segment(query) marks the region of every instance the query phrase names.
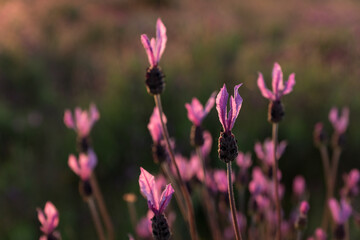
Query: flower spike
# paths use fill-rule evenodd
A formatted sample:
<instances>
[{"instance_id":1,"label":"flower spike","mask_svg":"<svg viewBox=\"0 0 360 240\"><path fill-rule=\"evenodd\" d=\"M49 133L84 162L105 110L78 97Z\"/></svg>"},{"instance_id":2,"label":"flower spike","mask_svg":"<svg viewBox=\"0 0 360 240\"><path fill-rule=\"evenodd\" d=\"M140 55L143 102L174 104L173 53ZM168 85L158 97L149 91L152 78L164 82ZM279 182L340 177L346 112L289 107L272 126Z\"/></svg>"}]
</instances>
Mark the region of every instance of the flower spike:
<instances>
[{"instance_id":1,"label":"flower spike","mask_svg":"<svg viewBox=\"0 0 360 240\"><path fill-rule=\"evenodd\" d=\"M84 181L88 181L91 175L93 170L95 167L97 163L97 158L94 152L90 150L88 155L84 154L80 154L78 161L76 158L73 154L70 155L68 159L68 164L75 174L76 174Z\"/></svg>"},{"instance_id":2,"label":"flower spike","mask_svg":"<svg viewBox=\"0 0 360 240\"><path fill-rule=\"evenodd\" d=\"M208 100L204 108L197 98L193 98L191 103L186 103L185 106L187 110L187 115L189 119L194 125L199 126L200 126L204 118L207 116L214 105L215 101L215 97L216 93L214 91Z\"/></svg>"}]
</instances>

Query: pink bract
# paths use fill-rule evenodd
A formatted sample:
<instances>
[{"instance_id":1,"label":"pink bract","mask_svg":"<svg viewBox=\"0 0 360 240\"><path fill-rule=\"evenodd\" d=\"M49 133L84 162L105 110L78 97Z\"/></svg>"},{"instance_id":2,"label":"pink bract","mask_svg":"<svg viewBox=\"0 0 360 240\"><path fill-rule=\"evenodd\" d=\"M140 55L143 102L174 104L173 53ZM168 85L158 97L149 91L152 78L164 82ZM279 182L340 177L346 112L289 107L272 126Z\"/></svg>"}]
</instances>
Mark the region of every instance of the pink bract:
<instances>
[{"instance_id":1,"label":"pink bract","mask_svg":"<svg viewBox=\"0 0 360 240\"><path fill-rule=\"evenodd\" d=\"M157 107L155 107L152 114L150 118L150 120L147 126L150 133L154 142L159 144L163 136L162 129L161 121L160 117L160 113ZM165 125L167 121L167 119L164 113L162 117Z\"/></svg>"},{"instance_id":2,"label":"pink bract","mask_svg":"<svg viewBox=\"0 0 360 240\"><path fill-rule=\"evenodd\" d=\"M149 62L151 67L157 66L165 49L167 40L166 32L166 28L160 18L157 19L156 30L156 39L152 37L150 41L148 37L146 34L142 34L141 37L141 41L144 47L148 57Z\"/></svg>"},{"instance_id":3,"label":"pink bract","mask_svg":"<svg viewBox=\"0 0 360 240\"><path fill-rule=\"evenodd\" d=\"M71 154L68 159L68 165L73 171L76 174L84 181L88 180L90 178L91 174L97 163L97 158L95 154L92 150L88 150L88 155L81 153L78 160L75 156L76 155Z\"/></svg>"},{"instance_id":4,"label":"pink bract","mask_svg":"<svg viewBox=\"0 0 360 240\"><path fill-rule=\"evenodd\" d=\"M330 110L329 115L329 120L332 124L335 130L338 134L343 134L346 130L348 126L349 120L349 115L350 113L349 108L345 107L342 110L341 116L339 116L339 113L337 108L334 107Z\"/></svg>"},{"instance_id":5,"label":"pink bract","mask_svg":"<svg viewBox=\"0 0 360 240\"><path fill-rule=\"evenodd\" d=\"M239 84L234 87L234 96L230 96L230 109L228 113L227 112L227 103L229 95L226 88L226 85L224 84L217 96L216 99L216 109L217 109L220 122L223 126L224 132L228 132L231 131L234 125L236 118L237 118L241 108L243 100L239 94L238 91L239 87L243 84Z\"/></svg>"},{"instance_id":6,"label":"pink bract","mask_svg":"<svg viewBox=\"0 0 360 240\"><path fill-rule=\"evenodd\" d=\"M199 126L200 126L203 120L208 114L214 105L216 92L215 93L214 91L208 100L204 108L197 98L193 98L191 104L187 103L186 102L185 106L187 110L187 115L189 119L194 125Z\"/></svg>"},{"instance_id":7,"label":"pink bract","mask_svg":"<svg viewBox=\"0 0 360 240\"><path fill-rule=\"evenodd\" d=\"M42 225L40 228L41 231L46 235L48 235L52 233L58 225L59 223L59 215L57 210L54 205L50 202L48 200L45 205L44 211L42 211L39 207L37 210L38 214L38 218L40 222Z\"/></svg>"},{"instance_id":8,"label":"pink bract","mask_svg":"<svg viewBox=\"0 0 360 240\"><path fill-rule=\"evenodd\" d=\"M259 142L256 143L254 149L256 154L259 159L263 161L266 165L271 166L274 164L274 145L271 139L266 139L263 144L263 145ZM278 144L276 157L278 161L279 159L284 152L287 145L286 141L282 141Z\"/></svg>"},{"instance_id":9,"label":"pink bract","mask_svg":"<svg viewBox=\"0 0 360 240\"><path fill-rule=\"evenodd\" d=\"M244 154L243 152L239 152L237 157L236 160L237 165L241 168L245 170L249 168L252 164L251 155L251 153L248 153Z\"/></svg>"},{"instance_id":10,"label":"pink bract","mask_svg":"<svg viewBox=\"0 0 360 240\"><path fill-rule=\"evenodd\" d=\"M306 183L304 177L300 175L299 175L295 177L293 181L293 192L295 196L299 198L304 195L305 191Z\"/></svg>"},{"instance_id":11,"label":"pink bract","mask_svg":"<svg viewBox=\"0 0 360 240\"><path fill-rule=\"evenodd\" d=\"M172 188L171 184L168 184L165 188L160 197L158 194L157 188L155 182L154 176L152 175L144 169L140 167L141 175L140 173L139 182L140 190L142 194L147 200L149 209L153 211L155 215L161 215L165 210L165 209L169 203L174 192L173 188Z\"/></svg>"},{"instance_id":12,"label":"pink bract","mask_svg":"<svg viewBox=\"0 0 360 240\"><path fill-rule=\"evenodd\" d=\"M67 127L75 130L77 133L79 137L87 137L89 134L95 122L99 120L100 116L100 115L95 105L96 104L90 104L89 111L83 110L79 107L75 108L75 111L74 118L70 110L65 110L64 117L64 122Z\"/></svg>"},{"instance_id":13,"label":"pink bract","mask_svg":"<svg viewBox=\"0 0 360 240\"><path fill-rule=\"evenodd\" d=\"M263 96L268 99L272 101L280 100L280 98L284 95L288 94L292 91L293 87L295 84L295 75L294 73L290 74L288 81L284 83L283 78L283 74L280 65L277 63L275 63L273 68L272 77L272 91L271 91L267 88L262 74L260 72L257 80L257 84Z\"/></svg>"},{"instance_id":14,"label":"pink bract","mask_svg":"<svg viewBox=\"0 0 360 240\"><path fill-rule=\"evenodd\" d=\"M345 199L341 199L340 204L340 206L338 202L335 198L331 198L328 203L331 212L334 220L336 224L344 224L352 214L352 208L350 204L346 202L346 200Z\"/></svg>"},{"instance_id":15,"label":"pink bract","mask_svg":"<svg viewBox=\"0 0 360 240\"><path fill-rule=\"evenodd\" d=\"M307 215L308 211L309 211L310 207L309 203L306 201L302 201L300 205L299 210L301 215Z\"/></svg>"}]
</instances>

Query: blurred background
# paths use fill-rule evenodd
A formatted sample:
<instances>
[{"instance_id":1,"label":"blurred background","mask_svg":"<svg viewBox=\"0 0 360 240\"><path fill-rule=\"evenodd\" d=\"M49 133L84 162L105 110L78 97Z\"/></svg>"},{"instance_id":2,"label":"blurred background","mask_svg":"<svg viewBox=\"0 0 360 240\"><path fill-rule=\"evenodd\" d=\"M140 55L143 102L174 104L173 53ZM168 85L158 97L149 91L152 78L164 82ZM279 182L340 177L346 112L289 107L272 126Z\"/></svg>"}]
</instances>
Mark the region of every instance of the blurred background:
<instances>
[{"instance_id":1,"label":"blurred background","mask_svg":"<svg viewBox=\"0 0 360 240\"><path fill-rule=\"evenodd\" d=\"M7 1L1 0L0 8L0 239L37 239L40 233L35 207L44 207L46 201L51 200L61 212L59 229L64 239L95 239L95 231L86 205L78 194L78 177L66 166L69 153L76 153L75 133L63 125L63 113L66 108L72 109L77 106L87 109L91 101L98 106L101 117L92 132L92 141L99 160L96 173L113 220L118 239L126 239L128 233L132 233L127 206L122 197L124 193L132 192L138 195L137 208L139 217L146 214L146 200L139 194L138 179L140 165L154 174L160 169L153 162L151 152L152 141L147 129L147 123L154 107L153 98L147 94L143 80L149 63L139 37L142 32L154 37L156 19L160 16L167 28L168 43L160 64L166 76L167 85L162 97L170 133L176 140L177 150L187 157L193 149L189 142L190 124L184 105L195 96L204 104L212 92L226 83L229 91L238 83L244 83L239 92L244 100L234 131L240 151L252 151L255 163L254 142L263 140L271 135L271 126L267 121L267 100L262 97L256 85L257 73L261 70L269 87L273 64L276 60L282 66L286 80L290 73L295 72L297 82L292 93L284 98L286 115L279 129L279 139L288 141L288 146L279 164L287 190L284 202L284 209L289 212L292 180L297 173L304 175L309 187L311 211L307 232L311 234L320 223L323 206L324 188L320 155L313 144L312 132L315 122L322 121L330 135L333 129L328 121L328 112L332 106L349 106L351 112L346 144L339 167L338 187L342 185L341 173L360 166L358 146L360 141L360 100L358 92L360 88L360 2L348 0L286 1L250 1L132 0L78 1L62 0L39 0ZM211 132L215 143L221 128L214 108L203 125ZM226 168L218 159L215 145L211 154L213 167ZM206 225L198 224L202 234L207 237ZM179 229L186 229L178 213ZM203 221L201 213L197 213L199 224ZM195 208L201 208L195 199ZM359 232L354 228L353 237Z\"/></svg>"}]
</instances>

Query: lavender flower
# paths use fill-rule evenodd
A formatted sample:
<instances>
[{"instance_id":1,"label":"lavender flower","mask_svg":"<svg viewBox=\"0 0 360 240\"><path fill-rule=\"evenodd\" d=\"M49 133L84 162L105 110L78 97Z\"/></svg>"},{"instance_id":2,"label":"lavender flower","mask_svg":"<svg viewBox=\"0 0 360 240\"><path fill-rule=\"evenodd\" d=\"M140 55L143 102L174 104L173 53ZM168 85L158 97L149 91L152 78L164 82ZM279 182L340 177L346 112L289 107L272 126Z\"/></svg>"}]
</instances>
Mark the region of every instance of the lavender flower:
<instances>
[{"instance_id":1,"label":"lavender flower","mask_svg":"<svg viewBox=\"0 0 360 240\"><path fill-rule=\"evenodd\" d=\"M95 105L96 104L90 104L90 106L89 111L83 110L79 107L75 108L75 111L74 118L70 110L65 110L64 117L64 122L67 127L75 130L80 138L87 138L95 122L99 120L100 116L100 115Z\"/></svg>"},{"instance_id":2,"label":"lavender flower","mask_svg":"<svg viewBox=\"0 0 360 240\"><path fill-rule=\"evenodd\" d=\"M52 203L48 201L45 205L44 211L42 211L39 207L37 210L38 214L38 218L41 224L40 230L45 234L39 238L41 239L39 240L46 239L60 239L60 234L57 232L55 232L55 228L58 226L59 222L59 215L58 211L54 205Z\"/></svg>"},{"instance_id":3,"label":"lavender flower","mask_svg":"<svg viewBox=\"0 0 360 240\"><path fill-rule=\"evenodd\" d=\"M146 34L141 34L141 41L144 47L147 54L150 66L147 70L146 77L146 84L148 92L153 95L162 93L165 85L164 76L158 64L165 49L167 40L166 32L166 28L162 22L160 18L158 18L156 26L156 38L149 39Z\"/></svg>"},{"instance_id":4,"label":"lavender flower","mask_svg":"<svg viewBox=\"0 0 360 240\"><path fill-rule=\"evenodd\" d=\"M208 100L204 108L197 98L193 98L191 104L186 102L185 106L187 110L187 115L190 121L196 126L200 126L204 118L207 116L214 105L215 101L215 97L216 93L214 91Z\"/></svg>"},{"instance_id":5,"label":"lavender flower","mask_svg":"<svg viewBox=\"0 0 360 240\"><path fill-rule=\"evenodd\" d=\"M219 120L223 127L223 132L220 133L219 142L219 149L218 151L220 160L224 161L226 163L233 161L237 157L238 153L237 144L234 136L231 132L232 129L240 111L242 104L242 99L238 92L239 87L243 84L239 84L234 87L234 96L231 96L230 101L230 109L227 114L227 103L229 95L226 88L225 84L224 84L217 96L216 101L216 108L218 112Z\"/></svg>"},{"instance_id":6,"label":"lavender flower","mask_svg":"<svg viewBox=\"0 0 360 240\"><path fill-rule=\"evenodd\" d=\"M266 139L263 144L262 146L260 142L256 142L254 149L258 159L262 160L265 165L269 167L273 165L274 163L274 145L272 140L268 139ZM287 144L286 141L282 141L278 144L276 156L277 160L279 160L281 156L284 152Z\"/></svg>"},{"instance_id":7,"label":"lavender flower","mask_svg":"<svg viewBox=\"0 0 360 240\"><path fill-rule=\"evenodd\" d=\"M341 116L339 116L337 107L336 109L334 106L330 111L329 114L329 120L332 124L335 130L338 135L344 134L348 126L349 118L349 108L346 107L342 109L342 113Z\"/></svg>"},{"instance_id":8,"label":"lavender flower","mask_svg":"<svg viewBox=\"0 0 360 240\"><path fill-rule=\"evenodd\" d=\"M345 201L347 200L341 199L340 204L340 206L337 200L333 198L331 198L328 203L334 221L336 225L334 233L335 238L340 240L345 238L345 230L344 225L347 220L348 220L352 213L352 208L350 204Z\"/></svg>"},{"instance_id":9,"label":"lavender flower","mask_svg":"<svg viewBox=\"0 0 360 240\"><path fill-rule=\"evenodd\" d=\"M295 177L293 181L293 192L295 196L299 199L305 194L305 190L306 184L304 177L300 175L299 175Z\"/></svg>"},{"instance_id":10,"label":"lavender flower","mask_svg":"<svg viewBox=\"0 0 360 240\"><path fill-rule=\"evenodd\" d=\"M163 136L159 108L155 107L152 114L150 118L150 121L147 126L153 140L153 143L152 150L154 161L157 163L161 162L160 163L164 162L167 158L167 153L165 145L164 147ZM167 121L165 114L164 113L162 117L163 119L165 125Z\"/></svg>"},{"instance_id":11,"label":"lavender flower","mask_svg":"<svg viewBox=\"0 0 360 240\"><path fill-rule=\"evenodd\" d=\"M154 176L152 175L142 168L140 168L141 173L139 178L139 182L140 190L142 194L147 200L149 209L154 213L154 217L151 219L152 223L152 230L153 236L155 240L168 240L171 236L168 223L164 215L164 211L169 203L174 192L173 187L172 189L171 183L167 185L161 195L160 197L156 185Z\"/></svg>"},{"instance_id":12,"label":"lavender flower","mask_svg":"<svg viewBox=\"0 0 360 240\"><path fill-rule=\"evenodd\" d=\"M272 91L267 88L262 74L260 72L257 80L257 84L261 92L264 97L270 100L269 111L269 121L276 123L281 121L284 114L284 111L281 102L281 97L284 95L289 94L292 90L295 83L295 73L290 74L288 81L284 83L283 80L283 74L280 65L277 63L275 63L273 68L272 77Z\"/></svg>"},{"instance_id":13,"label":"lavender flower","mask_svg":"<svg viewBox=\"0 0 360 240\"><path fill-rule=\"evenodd\" d=\"M360 180L360 173L358 169L353 169L348 173L350 174L344 174L343 178L344 180L345 185L341 190L341 196L345 198L349 198L357 196L359 193L359 185L358 187Z\"/></svg>"}]
</instances>

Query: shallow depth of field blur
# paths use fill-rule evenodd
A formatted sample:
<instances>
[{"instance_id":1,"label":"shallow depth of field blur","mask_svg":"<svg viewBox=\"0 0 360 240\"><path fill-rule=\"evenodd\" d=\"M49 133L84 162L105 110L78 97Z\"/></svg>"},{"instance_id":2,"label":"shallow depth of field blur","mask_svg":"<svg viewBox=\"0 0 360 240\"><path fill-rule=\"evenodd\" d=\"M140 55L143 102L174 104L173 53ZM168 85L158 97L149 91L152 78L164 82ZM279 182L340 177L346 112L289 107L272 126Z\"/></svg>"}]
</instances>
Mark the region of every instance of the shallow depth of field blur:
<instances>
[{"instance_id":1,"label":"shallow depth of field blur","mask_svg":"<svg viewBox=\"0 0 360 240\"><path fill-rule=\"evenodd\" d=\"M0 5L0 239L37 239L40 233L35 207L43 207L46 201L53 201L60 213L59 231L64 239L95 239L95 232L88 208L78 193L78 178L68 167L67 158L70 153L76 153L75 133L63 124L64 108L86 107L92 102L96 104L101 115L91 134L93 144L99 160L95 170L114 223L118 239L125 239L132 231L127 206L122 197L124 193L133 192L138 196L137 207L138 217L145 215L147 210L146 201L139 193L138 179L140 165L154 174L159 173L159 167L153 163L151 152L151 138L146 126L154 106L153 98L145 91L144 78L148 61L140 39L142 32L154 37L156 19L160 16L167 28L168 39L167 46L161 61L167 84L162 96L164 111L167 116L170 135L176 139L176 149L188 158L192 149L189 142L190 124L184 104L196 96L203 104L214 90L218 91L225 82L230 90L237 83L244 83L239 92L244 102L233 131L237 138L239 150L252 152L252 160L256 162L253 146L255 142L271 136L271 126L267 121L267 100L262 97L256 85L257 73L261 70L269 87L272 67L275 60L281 65L286 79L290 73L295 72L297 82L292 93L284 98L286 115L279 128L279 140L287 140L288 146L279 164L287 190L283 204L287 215L291 205L291 187L294 176L300 174L305 176L310 194L310 214L307 232L311 233L320 225L325 190L320 155L313 144L313 127L316 122L323 121L330 135L333 129L328 121L328 112L332 106L350 106L350 120L346 142L339 167L338 187L343 184L341 176L344 171L360 167L360 97L360 2L347 0L341 1L259 1L125 0L87 1L53 0L4 1ZM211 156L211 165L224 169L225 165L218 160L216 143L221 127L214 107L203 126L211 131L214 141ZM200 234L206 237L207 225L198 197L194 196L194 205ZM175 224L179 232L188 232L179 212ZM352 225L352 236L359 235L359 230ZM173 239L182 239L180 234Z\"/></svg>"}]
</instances>

